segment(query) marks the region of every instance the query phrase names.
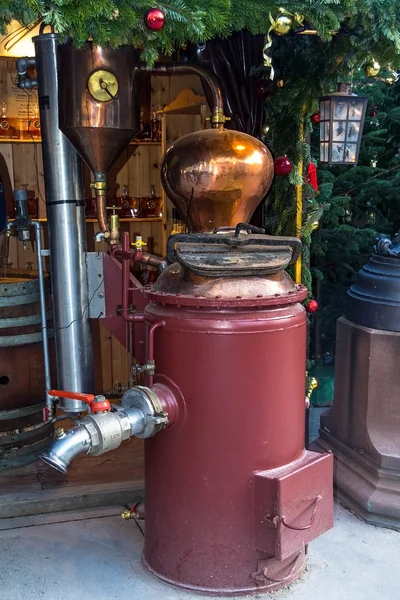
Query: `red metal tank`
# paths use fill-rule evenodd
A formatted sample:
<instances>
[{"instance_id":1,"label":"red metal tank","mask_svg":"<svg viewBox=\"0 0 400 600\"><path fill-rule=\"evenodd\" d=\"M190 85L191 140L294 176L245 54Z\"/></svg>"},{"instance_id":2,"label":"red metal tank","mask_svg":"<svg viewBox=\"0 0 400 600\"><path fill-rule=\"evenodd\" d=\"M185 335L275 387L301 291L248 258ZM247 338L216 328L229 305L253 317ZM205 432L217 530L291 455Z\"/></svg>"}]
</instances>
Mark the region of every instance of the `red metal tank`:
<instances>
[{"instance_id":1,"label":"red metal tank","mask_svg":"<svg viewBox=\"0 0 400 600\"><path fill-rule=\"evenodd\" d=\"M147 568L164 581L180 587L208 593L235 594L277 589L299 577L305 567L305 544L332 525L332 457L306 452L304 448L305 412L306 314L299 302L306 294L304 287L296 287L284 271L269 278L240 279L241 288L247 290L243 297L232 297L232 289L240 283L227 279L216 279L211 287L203 280L202 294L187 291L187 276L174 264L160 278L155 291L149 293L145 316L149 324L164 321L164 326L156 329L154 342L157 380L171 379L181 390L185 402L177 422L160 434L145 441L146 531L143 561ZM178 277L183 294L165 293Z\"/></svg>"}]
</instances>

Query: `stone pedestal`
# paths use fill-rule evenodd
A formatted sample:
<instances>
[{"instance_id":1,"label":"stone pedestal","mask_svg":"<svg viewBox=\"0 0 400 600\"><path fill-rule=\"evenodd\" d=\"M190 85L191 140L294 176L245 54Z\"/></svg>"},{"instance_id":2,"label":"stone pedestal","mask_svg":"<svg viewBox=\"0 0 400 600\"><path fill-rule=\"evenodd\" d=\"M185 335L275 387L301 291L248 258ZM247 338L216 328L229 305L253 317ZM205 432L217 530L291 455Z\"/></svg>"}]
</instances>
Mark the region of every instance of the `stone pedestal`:
<instances>
[{"instance_id":1,"label":"stone pedestal","mask_svg":"<svg viewBox=\"0 0 400 600\"><path fill-rule=\"evenodd\" d=\"M337 338L334 405L321 418L320 436L313 446L315 450L332 451L335 457L335 480L339 500L346 506L369 523L400 530L400 333L373 329L355 324L343 317L337 323Z\"/></svg>"}]
</instances>

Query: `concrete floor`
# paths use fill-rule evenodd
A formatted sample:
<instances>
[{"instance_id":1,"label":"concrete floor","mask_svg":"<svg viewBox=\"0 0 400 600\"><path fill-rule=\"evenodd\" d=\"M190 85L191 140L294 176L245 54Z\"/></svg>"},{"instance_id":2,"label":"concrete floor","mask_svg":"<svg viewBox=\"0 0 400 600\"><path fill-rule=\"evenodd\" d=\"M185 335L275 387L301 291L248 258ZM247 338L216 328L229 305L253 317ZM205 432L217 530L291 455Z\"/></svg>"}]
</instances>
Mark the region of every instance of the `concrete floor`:
<instances>
[{"instance_id":1,"label":"concrete floor","mask_svg":"<svg viewBox=\"0 0 400 600\"><path fill-rule=\"evenodd\" d=\"M146 572L141 565L140 556L143 538L133 521L124 521L118 516L105 517L19 528L0 531L0 600L198 600L200 596L178 591L159 582ZM400 533L367 525L341 507L336 506L336 526L309 546L308 569L300 580L286 589L275 593L252 596L258 599L293 600L394 600L400 599Z\"/></svg>"}]
</instances>

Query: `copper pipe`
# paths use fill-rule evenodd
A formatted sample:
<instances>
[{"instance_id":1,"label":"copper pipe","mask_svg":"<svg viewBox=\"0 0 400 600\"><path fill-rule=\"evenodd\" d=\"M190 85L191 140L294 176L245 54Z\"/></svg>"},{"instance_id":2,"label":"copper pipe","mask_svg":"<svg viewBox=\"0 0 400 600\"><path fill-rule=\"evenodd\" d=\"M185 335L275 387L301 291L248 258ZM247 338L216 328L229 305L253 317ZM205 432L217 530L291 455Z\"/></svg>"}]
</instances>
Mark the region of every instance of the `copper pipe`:
<instances>
[{"instance_id":1,"label":"copper pipe","mask_svg":"<svg viewBox=\"0 0 400 600\"><path fill-rule=\"evenodd\" d=\"M105 193L97 193L96 189L96 202L97 218L99 227L101 232L105 233L105 235L107 238L109 235L109 227L107 222L106 201L106 197ZM108 232L108 236L107 235Z\"/></svg>"},{"instance_id":2,"label":"copper pipe","mask_svg":"<svg viewBox=\"0 0 400 600\"><path fill-rule=\"evenodd\" d=\"M157 268L161 273L168 265L168 261L162 257L152 254L144 252L141 250L133 250L129 248L128 250L121 249L117 249L113 251L113 256L122 262L126 258L128 261L133 260L135 263L148 265Z\"/></svg>"},{"instance_id":3,"label":"copper pipe","mask_svg":"<svg viewBox=\"0 0 400 600\"><path fill-rule=\"evenodd\" d=\"M134 258L135 262L139 262L143 264L158 268L159 272L164 270L168 266L168 262L162 257L145 252L140 252L141 256L139 260L136 260L135 257L137 253L134 254Z\"/></svg>"},{"instance_id":4,"label":"copper pipe","mask_svg":"<svg viewBox=\"0 0 400 600\"><path fill-rule=\"evenodd\" d=\"M141 70L145 71L149 71L153 74L168 75L182 75L193 74L198 75L210 90L212 97L212 109L214 114L223 116L224 106L222 89L220 81L214 73L206 67L197 63L185 62L180 63L174 63L171 65L166 65L157 63L149 70L145 65L141 65Z\"/></svg>"}]
</instances>

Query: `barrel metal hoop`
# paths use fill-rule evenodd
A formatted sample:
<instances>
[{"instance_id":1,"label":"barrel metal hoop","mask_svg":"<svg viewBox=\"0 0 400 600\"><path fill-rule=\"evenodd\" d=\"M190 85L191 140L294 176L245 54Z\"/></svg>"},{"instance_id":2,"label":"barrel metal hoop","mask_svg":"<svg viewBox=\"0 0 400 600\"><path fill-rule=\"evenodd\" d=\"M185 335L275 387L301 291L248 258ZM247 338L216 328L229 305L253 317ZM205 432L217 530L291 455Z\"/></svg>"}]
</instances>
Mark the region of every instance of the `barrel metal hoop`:
<instances>
[{"instance_id":1,"label":"barrel metal hoop","mask_svg":"<svg viewBox=\"0 0 400 600\"><path fill-rule=\"evenodd\" d=\"M28 279L23 281L15 282L10 281L7 283L3 283L0 287L0 298L5 297L9 298L13 296L20 297L18 296L29 295L36 293L39 293L39 282L37 278L32 279Z\"/></svg>"},{"instance_id":2,"label":"barrel metal hoop","mask_svg":"<svg viewBox=\"0 0 400 600\"><path fill-rule=\"evenodd\" d=\"M9 347L13 347L31 344L41 342L43 339L42 331L39 332L21 335L11 336L0 336L0 348ZM48 338L53 337L54 331L51 329L47 329Z\"/></svg>"},{"instance_id":3,"label":"barrel metal hoop","mask_svg":"<svg viewBox=\"0 0 400 600\"><path fill-rule=\"evenodd\" d=\"M50 445L52 438L52 432L49 432L49 435L44 439L38 442L17 448L11 450L0 456L0 471L11 468L23 466L34 462L38 459L40 454Z\"/></svg>"},{"instance_id":4,"label":"barrel metal hoop","mask_svg":"<svg viewBox=\"0 0 400 600\"><path fill-rule=\"evenodd\" d=\"M30 294L27 294L15 296L0 296L0 307L4 307L13 306L23 305L35 303L40 301L40 297L39 293L34 293Z\"/></svg>"},{"instance_id":5,"label":"barrel metal hoop","mask_svg":"<svg viewBox=\"0 0 400 600\"><path fill-rule=\"evenodd\" d=\"M19 327L23 327L27 326L34 325L41 323L41 314L29 315L31 316L9 318L5 319L0 319L0 329ZM52 311L47 311L47 318L49 321L52 317Z\"/></svg>"},{"instance_id":6,"label":"barrel metal hoop","mask_svg":"<svg viewBox=\"0 0 400 600\"><path fill-rule=\"evenodd\" d=\"M0 455L14 448L16 444L23 442L29 442L33 437L33 439L43 434L52 432L53 426L51 422L43 422L27 430L23 430L17 433L8 433L8 435L0 435Z\"/></svg>"},{"instance_id":7,"label":"barrel metal hoop","mask_svg":"<svg viewBox=\"0 0 400 600\"><path fill-rule=\"evenodd\" d=\"M35 405L24 407L18 409L2 410L0 412L0 421L3 421L17 419L37 413L41 413L46 406L46 402L42 402Z\"/></svg>"}]
</instances>

